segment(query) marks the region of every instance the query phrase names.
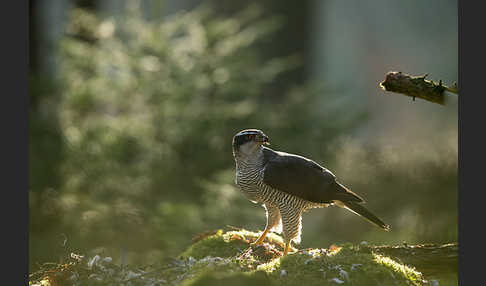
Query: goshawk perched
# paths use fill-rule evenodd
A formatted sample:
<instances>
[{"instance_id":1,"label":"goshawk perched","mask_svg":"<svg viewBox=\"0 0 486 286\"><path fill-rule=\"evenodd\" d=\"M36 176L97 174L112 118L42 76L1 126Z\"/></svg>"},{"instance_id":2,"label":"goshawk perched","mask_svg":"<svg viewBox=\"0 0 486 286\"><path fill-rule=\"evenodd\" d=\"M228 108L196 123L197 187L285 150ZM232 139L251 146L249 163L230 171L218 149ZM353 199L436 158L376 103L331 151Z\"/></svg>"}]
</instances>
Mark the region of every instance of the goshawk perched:
<instances>
[{"instance_id":1,"label":"goshawk perched","mask_svg":"<svg viewBox=\"0 0 486 286\"><path fill-rule=\"evenodd\" d=\"M313 161L304 157L283 152L275 151L262 145L269 145L269 138L261 131L257 129L246 129L236 134L233 138L233 154L236 164L236 184L247 198L254 203L262 203L266 210L267 222L265 229L255 243L257 245L262 243L269 231L282 232L285 243L284 255L288 254L291 242L300 243L302 213L308 209L325 207L335 205L347 209L388 231L390 227L360 204L364 202L362 198L338 182L332 172Z\"/></svg>"}]
</instances>

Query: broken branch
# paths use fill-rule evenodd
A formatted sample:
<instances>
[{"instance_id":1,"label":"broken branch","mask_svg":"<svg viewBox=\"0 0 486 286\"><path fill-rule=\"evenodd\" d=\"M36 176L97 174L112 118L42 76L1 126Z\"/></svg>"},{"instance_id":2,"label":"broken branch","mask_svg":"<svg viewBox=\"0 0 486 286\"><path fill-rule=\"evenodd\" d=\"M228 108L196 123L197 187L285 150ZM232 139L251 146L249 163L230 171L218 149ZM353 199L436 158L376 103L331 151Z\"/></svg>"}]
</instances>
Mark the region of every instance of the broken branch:
<instances>
[{"instance_id":1,"label":"broken branch","mask_svg":"<svg viewBox=\"0 0 486 286\"><path fill-rule=\"evenodd\" d=\"M416 97L421 98L425 100L443 105L445 100L444 91L447 91L458 95L457 85L456 83L451 87L444 85L441 80L437 83L430 80L426 80L427 74L420 76L413 76L399 72L388 72L384 81L379 84L386 91L404 94L411 97L415 100Z\"/></svg>"}]
</instances>

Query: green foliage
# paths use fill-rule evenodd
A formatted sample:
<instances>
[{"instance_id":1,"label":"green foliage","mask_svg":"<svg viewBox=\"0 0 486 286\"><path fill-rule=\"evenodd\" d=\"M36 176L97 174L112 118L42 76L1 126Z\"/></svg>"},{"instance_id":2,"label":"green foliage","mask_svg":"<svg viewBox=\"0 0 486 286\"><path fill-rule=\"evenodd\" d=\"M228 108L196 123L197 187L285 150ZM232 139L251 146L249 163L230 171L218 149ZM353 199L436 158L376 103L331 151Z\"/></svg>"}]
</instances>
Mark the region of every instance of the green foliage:
<instances>
[{"instance_id":1,"label":"green foliage","mask_svg":"<svg viewBox=\"0 0 486 286\"><path fill-rule=\"evenodd\" d=\"M262 218L234 188L234 164L231 151L231 137L241 129L254 127L266 130L276 142L284 142L287 134L298 134L308 139L288 141L297 151L307 147L314 152L324 152L323 148L310 142L334 136L338 133L328 119L338 111L325 110L319 102L333 103L337 98L326 94L321 87L308 85L297 87L283 82L277 93L266 92L266 87L277 82L280 75L298 66L298 58L293 55L283 58L264 59L254 44L269 41L281 22L279 17L262 17L262 7L254 5L226 18L216 16L209 5L165 19L148 22L143 19L138 8L131 7L121 18L100 18L86 11L76 9L72 11L64 39L59 42L59 94L54 111L59 125L54 131L62 141L63 159L57 163L56 174L60 179L50 203L56 211L56 223L44 229L50 236L42 236L40 231L31 232L31 247L42 251L52 260L53 254L45 242L53 240L67 251L74 250L119 252L121 248L126 250L130 262L174 255L190 243L189 238L197 232L227 224L245 224ZM45 217L37 216L47 205L31 204L31 223L48 226ZM39 202L39 194L31 193L31 202ZM65 234L68 242L64 246L61 234ZM354 126L352 120L340 128Z\"/></svg>"}]
</instances>

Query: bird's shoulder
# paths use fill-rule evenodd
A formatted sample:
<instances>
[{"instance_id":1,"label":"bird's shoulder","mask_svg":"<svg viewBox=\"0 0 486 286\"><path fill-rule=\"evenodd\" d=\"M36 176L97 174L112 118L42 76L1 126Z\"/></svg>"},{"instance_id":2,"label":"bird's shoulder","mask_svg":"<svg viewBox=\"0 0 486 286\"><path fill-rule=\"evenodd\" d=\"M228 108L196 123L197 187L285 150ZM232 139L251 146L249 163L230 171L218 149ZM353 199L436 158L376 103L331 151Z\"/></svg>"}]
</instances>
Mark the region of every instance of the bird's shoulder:
<instances>
[{"instance_id":1,"label":"bird's shoulder","mask_svg":"<svg viewBox=\"0 0 486 286\"><path fill-rule=\"evenodd\" d=\"M272 169L277 169L284 168L288 169L292 171L301 170L307 170L317 171L321 173L324 173L330 177L335 179L335 175L331 171L312 160L303 156L298 155L280 151L276 151L266 147L265 146L263 150L264 158L265 168Z\"/></svg>"}]
</instances>

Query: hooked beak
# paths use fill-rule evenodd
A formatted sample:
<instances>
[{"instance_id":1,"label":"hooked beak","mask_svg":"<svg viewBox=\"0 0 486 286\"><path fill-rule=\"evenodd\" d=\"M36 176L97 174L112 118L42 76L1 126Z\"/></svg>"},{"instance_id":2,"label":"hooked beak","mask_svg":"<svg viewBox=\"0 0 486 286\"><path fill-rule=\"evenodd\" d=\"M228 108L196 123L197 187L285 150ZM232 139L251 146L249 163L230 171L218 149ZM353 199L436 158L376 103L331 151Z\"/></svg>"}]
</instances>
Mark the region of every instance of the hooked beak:
<instances>
[{"instance_id":1,"label":"hooked beak","mask_svg":"<svg viewBox=\"0 0 486 286\"><path fill-rule=\"evenodd\" d=\"M269 140L270 139L266 136L263 136L263 141L262 141L264 145L270 145Z\"/></svg>"}]
</instances>

